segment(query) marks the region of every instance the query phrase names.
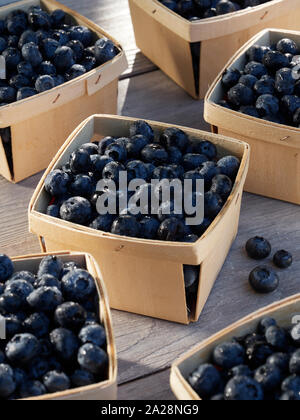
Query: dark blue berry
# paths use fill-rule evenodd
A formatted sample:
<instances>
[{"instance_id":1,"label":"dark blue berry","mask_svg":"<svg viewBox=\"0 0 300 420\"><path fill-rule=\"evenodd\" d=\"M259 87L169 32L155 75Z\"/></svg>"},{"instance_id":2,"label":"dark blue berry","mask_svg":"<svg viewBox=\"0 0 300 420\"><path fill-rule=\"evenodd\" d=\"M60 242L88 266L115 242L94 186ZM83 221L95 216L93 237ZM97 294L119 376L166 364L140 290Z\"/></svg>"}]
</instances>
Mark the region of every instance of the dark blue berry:
<instances>
[{"instance_id":1,"label":"dark blue berry","mask_svg":"<svg viewBox=\"0 0 300 420\"><path fill-rule=\"evenodd\" d=\"M275 291L279 285L279 278L277 274L270 268L266 266L259 266L253 270L250 274L249 279L250 284L255 291L259 293L271 293Z\"/></svg>"},{"instance_id":2,"label":"dark blue berry","mask_svg":"<svg viewBox=\"0 0 300 420\"><path fill-rule=\"evenodd\" d=\"M256 236L256 237L249 239L246 244L246 250L249 257L256 260L261 260L267 258L271 253L272 247L271 249L271 244L265 239L261 237Z\"/></svg>"},{"instance_id":3,"label":"dark blue berry","mask_svg":"<svg viewBox=\"0 0 300 420\"><path fill-rule=\"evenodd\" d=\"M80 366L84 369L93 374L104 375L106 371L108 363L108 357L105 351L92 343L88 343L79 348L77 360Z\"/></svg>"}]
</instances>

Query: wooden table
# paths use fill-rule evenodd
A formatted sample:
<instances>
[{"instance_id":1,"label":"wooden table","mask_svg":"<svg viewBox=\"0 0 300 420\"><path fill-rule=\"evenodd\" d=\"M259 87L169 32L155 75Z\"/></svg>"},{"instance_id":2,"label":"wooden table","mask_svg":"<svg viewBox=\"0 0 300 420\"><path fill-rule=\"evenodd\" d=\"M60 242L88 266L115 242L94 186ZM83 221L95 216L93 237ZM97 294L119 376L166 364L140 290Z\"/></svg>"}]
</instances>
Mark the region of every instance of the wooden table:
<instances>
[{"instance_id":1,"label":"wooden table","mask_svg":"<svg viewBox=\"0 0 300 420\"><path fill-rule=\"evenodd\" d=\"M148 399L157 400L174 398L169 386L169 369L174 359L207 337L253 311L290 295L300 292L300 212L298 206L245 193L243 201L239 234L198 323L188 326L184 326L131 314L113 311L113 318L119 361L119 398L131 400ZM208 130L209 128L203 120L203 103L195 101L188 96L138 51L135 44L127 0L63 0L63 3L95 21L120 41L127 52L129 63L129 69L122 77L120 82L119 113L124 115L163 121ZM17 185L12 185L0 177L0 251L11 256L36 252L40 251L37 239L28 233L27 208L31 196L41 173ZM250 272L257 264L246 257L244 247L246 240L257 234L265 236L272 242L274 249L286 248L294 254L295 260L293 267L281 273L281 285L276 293L265 296L257 295L249 287L247 279Z\"/></svg>"}]
</instances>

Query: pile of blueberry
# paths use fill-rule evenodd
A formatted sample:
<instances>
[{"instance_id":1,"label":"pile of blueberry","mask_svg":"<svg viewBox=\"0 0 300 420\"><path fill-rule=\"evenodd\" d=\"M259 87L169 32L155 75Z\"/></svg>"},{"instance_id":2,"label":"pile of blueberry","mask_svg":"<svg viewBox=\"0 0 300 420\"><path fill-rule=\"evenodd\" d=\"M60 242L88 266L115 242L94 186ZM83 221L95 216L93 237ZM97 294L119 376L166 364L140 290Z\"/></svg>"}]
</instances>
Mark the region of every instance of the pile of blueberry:
<instances>
[{"instance_id":1,"label":"pile of blueberry","mask_svg":"<svg viewBox=\"0 0 300 420\"><path fill-rule=\"evenodd\" d=\"M257 331L244 337L234 338L215 347L207 364L202 364L188 378L189 383L202 399L210 400L245 401L276 400L291 401L300 399L300 324L292 325L288 328L283 328L277 325L276 321L269 317L260 320Z\"/></svg>"},{"instance_id":2,"label":"pile of blueberry","mask_svg":"<svg viewBox=\"0 0 300 420\"><path fill-rule=\"evenodd\" d=\"M45 180L45 189L50 196L47 214L71 222L118 235L131 237L165 241L194 242L199 239L222 209L230 194L240 166L240 160L232 155L218 159L216 146L212 142L190 139L182 130L175 128L168 128L160 134L156 135L150 125L143 121L135 121L130 128L130 137L117 138L107 137L97 143L86 143L72 153L68 161L62 168L52 171ZM128 183L135 179L142 179L146 183L135 192L127 191L128 205L131 198L138 203L140 194L147 192L150 201L153 188L152 180L176 179L183 180L205 180L205 219L200 226L190 226L186 224L186 214L176 214L173 200L161 203L158 215L152 215L149 201L149 213L134 215L130 206L116 215L111 214L99 215L96 209L97 200L103 193L112 195L117 203L124 194L123 190L113 191L106 189L100 191L96 190L97 182L102 179L113 180L118 187L119 175L123 170L127 172ZM164 214L166 207L171 209L170 214ZM198 193L195 189L193 199Z\"/></svg>"},{"instance_id":3,"label":"pile of blueberry","mask_svg":"<svg viewBox=\"0 0 300 420\"><path fill-rule=\"evenodd\" d=\"M5 80L0 80L0 107L35 95L53 88L80 76L115 57L120 52L112 41L105 38L98 39L95 43L95 36L87 27L68 25L69 18L64 11L58 9L50 13L37 6L32 6L27 12L20 10L14 10L4 20L0 20L0 53L5 58L7 75Z\"/></svg>"},{"instance_id":4,"label":"pile of blueberry","mask_svg":"<svg viewBox=\"0 0 300 420\"><path fill-rule=\"evenodd\" d=\"M293 40L285 38L279 41L276 45L268 46L253 45L246 53L247 62L242 71L233 68L225 72L222 79L222 83L225 90L225 96L218 104L222 106L242 113L253 117L280 124L288 125L300 128L300 81L299 77L300 55L300 48Z\"/></svg>"},{"instance_id":5,"label":"pile of blueberry","mask_svg":"<svg viewBox=\"0 0 300 420\"><path fill-rule=\"evenodd\" d=\"M271 267L267 265L262 265L253 269L249 277L249 283L254 290L259 293L265 294L274 292L279 286L280 280L276 271ZM256 236L256 237L249 239L246 244L246 251L249 257L255 260L263 260L267 258L271 255L272 249L270 242L262 237ZM293 264L293 257L290 252L283 250L278 250L273 257L273 265L280 269L287 269Z\"/></svg>"},{"instance_id":6,"label":"pile of blueberry","mask_svg":"<svg viewBox=\"0 0 300 420\"><path fill-rule=\"evenodd\" d=\"M235 12L249 7L254 7L266 3L271 0L237 0L233 1L227 0L159 0L162 4L183 17L191 21L196 21L202 19L210 18L226 14Z\"/></svg>"},{"instance_id":7,"label":"pile of blueberry","mask_svg":"<svg viewBox=\"0 0 300 420\"><path fill-rule=\"evenodd\" d=\"M0 316L6 321L6 340L0 339L0 399L17 399L38 396L93 384L107 379L108 359L106 348L106 332L103 326L99 324L99 300L94 278L86 271L73 262L64 263L56 256L45 257L41 262L37 274L26 271L14 272L13 262L6 255L0 255Z\"/></svg>"}]
</instances>

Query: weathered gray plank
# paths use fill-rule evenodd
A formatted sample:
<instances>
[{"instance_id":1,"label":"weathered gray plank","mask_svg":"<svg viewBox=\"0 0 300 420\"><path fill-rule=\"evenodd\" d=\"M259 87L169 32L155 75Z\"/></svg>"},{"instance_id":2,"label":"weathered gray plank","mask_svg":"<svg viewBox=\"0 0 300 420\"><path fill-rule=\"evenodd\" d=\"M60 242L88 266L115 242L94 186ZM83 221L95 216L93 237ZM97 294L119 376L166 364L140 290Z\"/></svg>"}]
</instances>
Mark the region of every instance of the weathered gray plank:
<instances>
[{"instance_id":1,"label":"weathered gray plank","mask_svg":"<svg viewBox=\"0 0 300 420\"><path fill-rule=\"evenodd\" d=\"M150 400L155 401L174 400L176 399L170 388L169 381L170 374L170 370L168 368L167 370L124 384L119 387L118 394L118 400Z\"/></svg>"}]
</instances>

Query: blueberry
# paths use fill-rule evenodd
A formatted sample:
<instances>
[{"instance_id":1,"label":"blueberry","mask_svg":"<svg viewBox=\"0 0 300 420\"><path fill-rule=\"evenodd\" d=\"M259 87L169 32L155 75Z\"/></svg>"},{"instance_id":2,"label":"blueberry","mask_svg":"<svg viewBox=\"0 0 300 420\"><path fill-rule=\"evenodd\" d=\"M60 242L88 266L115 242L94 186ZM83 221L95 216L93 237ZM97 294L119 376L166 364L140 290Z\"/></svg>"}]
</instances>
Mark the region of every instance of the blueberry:
<instances>
[{"instance_id":1,"label":"blueberry","mask_svg":"<svg viewBox=\"0 0 300 420\"><path fill-rule=\"evenodd\" d=\"M90 225L90 227L97 230L106 232L110 232L111 230L112 224L115 218L115 216L108 214L104 215L99 215Z\"/></svg>"},{"instance_id":2,"label":"blueberry","mask_svg":"<svg viewBox=\"0 0 300 420\"><path fill-rule=\"evenodd\" d=\"M17 101L18 101L34 96L38 93L35 89L27 87L23 87L19 89L17 93Z\"/></svg>"},{"instance_id":3,"label":"blueberry","mask_svg":"<svg viewBox=\"0 0 300 420\"><path fill-rule=\"evenodd\" d=\"M177 218L173 217L172 217L163 221L160 226L158 230L158 240L173 241L180 241L184 235L184 225L182 221Z\"/></svg>"},{"instance_id":4,"label":"blueberry","mask_svg":"<svg viewBox=\"0 0 300 420\"><path fill-rule=\"evenodd\" d=\"M80 369L79 369L75 371L74 372L71 376L71 382L74 387L82 387L90 385L96 382L95 381L94 375L86 370Z\"/></svg>"},{"instance_id":5,"label":"blueberry","mask_svg":"<svg viewBox=\"0 0 300 420\"><path fill-rule=\"evenodd\" d=\"M299 97L295 95L286 95L282 98L281 103L281 107L283 112L287 117L288 119L292 119L297 110L300 108L300 97Z\"/></svg>"},{"instance_id":6,"label":"blueberry","mask_svg":"<svg viewBox=\"0 0 300 420\"><path fill-rule=\"evenodd\" d=\"M75 63L74 53L72 49L68 47L64 46L58 48L57 49L54 54L53 62L56 67L60 72L64 72L69 70Z\"/></svg>"},{"instance_id":7,"label":"blueberry","mask_svg":"<svg viewBox=\"0 0 300 420\"><path fill-rule=\"evenodd\" d=\"M76 356L79 346L79 342L77 338L70 330L63 328L59 328L54 330L50 333L50 340L53 346L56 353L60 359L68 363L73 360Z\"/></svg>"},{"instance_id":8,"label":"blueberry","mask_svg":"<svg viewBox=\"0 0 300 420\"><path fill-rule=\"evenodd\" d=\"M268 364L260 367L256 370L254 377L257 382L261 385L265 392L270 392L277 388L281 383L282 379L282 374L280 370L280 369L275 366L269 365Z\"/></svg>"},{"instance_id":9,"label":"blueberry","mask_svg":"<svg viewBox=\"0 0 300 420\"><path fill-rule=\"evenodd\" d=\"M280 69L285 67L289 67L289 63L290 64L288 59L285 55L278 51L275 51L271 50L266 53L263 58L263 63L271 72L275 72Z\"/></svg>"},{"instance_id":10,"label":"blueberry","mask_svg":"<svg viewBox=\"0 0 300 420\"><path fill-rule=\"evenodd\" d=\"M232 182L230 178L225 175L218 175L213 178L212 183L211 191L216 194L220 195L223 200L227 199L230 194L232 190Z\"/></svg>"},{"instance_id":11,"label":"blueberry","mask_svg":"<svg viewBox=\"0 0 300 420\"><path fill-rule=\"evenodd\" d=\"M53 33L51 35L52 38L58 42L60 46L67 46L65 45L69 43L70 38L67 32L61 29L60 29L53 31Z\"/></svg>"},{"instance_id":12,"label":"blueberry","mask_svg":"<svg viewBox=\"0 0 300 420\"><path fill-rule=\"evenodd\" d=\"M0 87L0 102L8 104L9 103L15 102L16 98L16 94L17 94L16 90L12 87Z\"/></svg>"},{"instance_id":13,"label":"blueberry","mask_svg":"<svg viewBox=\"0 0 300 420\"><path fill-rule=\"evenodd\" d=\"M65 275L62 279L62 286L63 294L66 298L76 302L82 302L86 299L94 295L96 292L95 280L86 270L80 269L72 271Z\"/></svg>"},{"instance_id":14,"label":"blueberry","mask_svg":"<svg viewBox=\"0 0 300 420\"><path fill-rule=\"evenodd\" d=\"M297 393L295 394L299 394L300 392L300 377L294 374L286 378L282 383L281 388L284 393L287 392L291 391Z\"/></svg>"},{"instance_id":15,"label":"blueberry","mask_svg":"<svg viewBox=\"0 0 300 420\"><path fill-rule=\"evenodd\" d=\"M253 62L249 62L245 67L245 70L244 70L246 74L249 74L256 77L258 79L259 79L265 75L267 75L268 71L264 65L260 63L252 61Z\"/></svg>"},{"instance_id":16,"label":"blueberry","mask_svg":"<svg viewBox=\"0 0 300 420\"><path fill-rule=\"evenodd\" d=\"M43 313L34 313L28 317L24 322L23 324L25 331L36 336L37 338L41 338L47 335L49 331L50 322L48 317Z\"/></svg>"},{"instance_id":17,"label":"blueberry","mask_svg":"<svg viewBox=\"0 0 300 420\"><path fill-rule=\"evenodd\" d=\"M47 30L51 28L51 19L50 15L46 12L42 10L35 10L31 12L30 12L28 16L28 20L31 26L36 30L40 29L44 29Z\"/></svg>"},{"instance_id":18,"label":"blueberry","mask_svg":"<svg viewBox=\"0 0 300 420\"><path fill-rule=\"evenodd\" d=\"M49 393L52 393L64 391L70 388L70 380L65 373L56 371L51 371L47 373L46 373L43 378L43 383Z\"/></svg>"},{"instance_id":19,"label":"blueberry","mask_svg":"<svg viewBox=\"0 0 300 420\"><path fill-rule=\"evenodd\" d=\"M43 274L42 276L38 278L35 284L35 288L44 287L56 287L59 291L61 288L61 284L59 280L55 277L50 274Z\"/></svg>"},{"instance_id":20,"label":"blueberry","mask_svg":"<svg viewBox=\"0 0 300 420\"><path fill-rule=\"evenodd\" d=\"M179 165L182 161L182 152L176 147L169 147L168 149L168 153L169 157L168 162L173 165Z\"/></svg>"},{"instance_id":21,"label":"blueberry","mask_svg":"<svg viewBox=\"0 0 300 420\"><path fill-rule=\"evenodd\" d=\"M188 137L182 130L175 128L170 127L172 128L168 128L161 134L160 139L161 144L166 148L171 147L177 147L182 153L186 148L187 146L189 141Z\"/></svg>"},{"instance_id":22,"label":"blueberry","mask_svg":"<svg viewBox=\"0 0 300 420\"><path fill-rule=\"evenodd\" d=\"M23 32L19 40L18 47L21 50L24 45L30 43L38 44L38 39L35 32L31 30L25 30L27 31Z\"/></svg>"},{"instance_id":23,"label":"blueberry","mask_svg":"<svg viewBox=\"0 0 300 420\"><path fill-rule=\"evenodd\" d=\"M246 355L248 363L251 368L255 369L261 366L266 363L267 359L273 354L273 351L270 346L269 346L263 341L256 341L255 343L249 344L246 350Z\"/></svg>"},{"instance_id":24,"label":"blueberry","mask_svg":"<svg viewBox=\"0 0 300 420\"><path fill-rule=\"evenodd\" d=\"M0 311L3 311L7 313L15 313L20 310L21 310L24 305L20 297L16 295L9 293L5 293L7 294L3 294L0 298Z\"/></svg>"},{"instance_id":25,"label":"blueberry","mask_svg":"<svg viewBox=\"0 0 300 420\"><path fill-rule=\"evenodd\" d=\"M248 87L252 89L253 89L255 85L258 81L257 77L254 76L250 74L246 74L246 75L241 76L239 80L237 81L242 84L243 84ZM236 81L235 85L237 83Z\"/></svg>"},{"instance_id":26,"label":"blueberry","mask_svg":"<svg viewBox=\"0 0 300 420\"><path fill-rule=\"evenodd\" d=\"M134 216L126 215L122 215L124 216L120 216L113 222L112 226L111 233L122 236L134 237L136 238L140 236L140 226L135 217Z\"/></svg>"},{"instance_id":27,"label":"blueberry","mask_svg":"<svg viewBox=\"0 0 300 420\"><path fill-rule=\"evenodd\" d=\"M158 230L160 225L160 224L156 218L150 216L146 216L140 221L141 229L141 237L147 239L156 239Z\"/></svg>"},{"instance_id":28,"label":"blueberry","mask_svg":"<svg viewBox=\"0 0 300 420\"><path fill-rule=\"evenodd\" d=\"M208 158L207 159L206 155L196 154L187 154L183 156L182 166L184 167L185 171L189 171L194 170L201 167L201 165L205 162L207 162Z\"/></svg>"},{"instance_id":29,"label":"blueberry","mask_svg":"<svg viewBox=\"0 0 300 420\"><path fill-rule=\"evenodd\" d=\"M288 252L284 250L282 250L277 252L276 252L273 258L273 261L275 265L279 268L285 269L291 266L293 262L293 258L291 254Z\"/></svg>"},{"instance_id":30,"label":"blueberry","mask_svg":"<svg viewBox=\"0 0 300 420\"><path fill-rule=\"evenodd\" d=\"M221 367L225 369L231 369L236 366L243 364L245 360L245 351L242 346L236 343L229 342L225 343L219 345L214 349L213 356L214 363Z\"/></svg>"},{"instance_id":31,"label":"blueberry","mask_svg":"<svg viewBox=\"0 0 300 420\"><path fill-rule=\"evenodd\" d=\"M88 173L91 168L91 159L90 155L87 151L83 149L80 149L75 151L71 154L69 162L70 164L71 171L75 174L84 174Z\"/></svg>"},{"instance_id":32,"label":"blueberry","mask_svg":"<svg viewBox=\"0 0 300 420\"><path fill-rule=\"evenodd\" d=\"M79 196L87 198L91 196L94 191L94 186L92 180L89 176L85 175L76 175L72 183L70 184L69 189L70 193L74 196Z\"/></svg>"},{"instance_id":33,"label":"blueberry","mask_svg":"<svg viewBox=\"0 0 300 420\"><path fill-rule=\"evenodd\" d=\"M237 7L234 3L228 0L220 0L217 4L216 9L217 15L222 15L232 13L236 11L237 10L236 6Z\"/></svg>"},{"instance_id":34,"label":"blueberry","mask_svg":"<svg viewBox=\"0 0 300 420\"><path fill-rule=\"evenodd\" d=\"M193 234L187 234L182 238L181 242L190 243L194 243L198 241L199 237L197 235Z\"/></svg>"},{"instance_id":35,"label":"blueberry","mask_svg":"<svg viewBox=\"0 0 300 420\"><path fill-rule=\"evenodd\" d=\"M38 77L35 83L35 88L38 93L41 93L54 88L55 86L55 82L52 76L47 75L43 75Z\"/></svg>"},{"instance_id":36,"label":"blueberry","mask_svg":"<svg viewBox=\"0 0 300 420\"><path fill-rule=\"evenodd\" d=\"M209 161L204 163L199 171L200 174L203 178L205 182L205 190L208 191L211 187L213 178L220 174L220 168L213 162Z\"/></svg>"},{"instance_id":37,"label":"blueberry","mask_svg":"<svg viewBox=\"0 0 300 420\"><path fill-rule=\"evenodd\" d=\"M261 260L267 258L271 253L272 247L271 249L271 244L264 238L256 236L256 237L249 239L246 244L246 250L249 257L256 260Z\"/></svg>"},{"instance_id":38,"label":"blueberry","mask_svg":"<svg viewBox=\"0 0 300 420\"><path fill-rule=\"evenodd\" d=\"M255 291L259 293L271 293L275 291L279 285L279 278L277 274L270 268L266 266L259 266L253 270L250 274L249 279L250 284Z\"/></svg>"},{"instance_id":39,"label":"blueberry","mask_svg":"<svg viewBox=\"0 0 300 420\"><path fill-rule=\"evenodd\" d=\"M72 197L63 203L60 209L60 216L63 220L74 223L85 225L90 221L92 214L92 208L90 202L86 199L82 197Z\"/></svg>"},{"instance_id":40,"label":"blueberry","mask_svg":"<svg viewBox=\"0 0 300 420\"><path fill-rule=\"evenodd\" d=\"M99 142L98 151L100 155L104 155L107 147L111 144L115 142L116 139L112 137L106 137Z\"/></svg>"},{"instance_id":41,"label":"blueberry","mask_svg":"<svg viewBox=\"0 0 300 420\"><path fill-rule=\"evenodd\" d=\"M155 165L159 165L162 164L167 163L168 159L168 154L166 150L161 146L158 144L149 144L143 148L141 152L141 155L143 159L146 163L151 163Z\"/></svg>"},{"instance_id":42,"label":"blueberry","mask_svg":"<svg viewBox=\"0 0 300 420\"><path fill-rule=\"evenodd\" d=\"M152 174L152 178L154 179L163 180L167 179L168 180L176 179L177 177L177 173L172 166L159 166L155 168ZM146 172L146 177L143 179L147 179L147 169Z\"/></svg>"},{"instance_id":43,"label":"blueberry","mask_svg":"<svg viewBox=\"0 0 300 420\"><path fill-rule=\"evenodd\" d=\"M71 40L65 45L68 47L72 49L74 53L75 60L78 62L82 60L83 56L84 47L82 43L80 41L76 40Z\"/></svg>"},{"instance_id":44,"label":"blueberry","mask_svg":"<svg viewBox=\"0 0 300 420\"><path fill-rule=\"evenodd\" d=\"M3 254L0 254L0 282L4 282L9 279L12 275L14 271L14 267L12 262L9 257Z\"/></svg>"},{"instance_id":45,"label":"blueberry","mask_svg":"<svg viewBox=\"0 0 300 420\"><path fill-rule=\"evenodd\" d=\"M60 47L59 42L51 38L45 38L47 39L43 39L41 43L41 51L45 60L50 60L54 59L56 50Z\"/></svg>"},{"instance_id":46,"label":"blueberry","mask_svg":"<svg viewBox=\"0 0 300 420\"><path fill-rule=\"evenodd\" d=\"M90 343L100 347L104 347L106 344L106 334L105 329L100 325L96 324L92 324L82 328L79 334L79 338L83 344Z\"/></svg>"},{"instance_id":47,"label":"blueberry","mask_svg":"<svg viewBox=\"0 0 300 420\"><path fill-rule=\"evenodd\" d=\"M267 77L264 77L255 83L254 88L254 90L257 96L268 95L274 95L275 91L275 81L273 78L269 77L265 76Z\"/></svg>"},{"instance_id":48,"label":"blueberry","mask_svg":"<svg viewBox=\"0 0 300 420\"><path fill-rule=\"evenodd\" d=\"M4 293L8 295L11 294L17 296L21 301L22 305L25 305L27 297L34 291L32 284L28 282L25 280L13 280L6 286L5 291Z\"/></svg>"},{"instance_id":49,"label":"blueberry","mask_svg":"<svg viewBox=\"0 0 300 420\"><path fill-rule=\"evenodd\" d=\"M141 135L145 137L148 141L150 144L154 139L154 132L150 125L146 122L142 120L137 120L139 121L136 121L130 125L130 136L133 137L137 135Z\"/></svg>"},{"instance_id":50,"label":"blueberry","mask_svg":"<svg viewBox=\"0 0 300 420\"><path fill-rule=\"evenodd\" d=\"M86 143L80 146L80 150L85 150L90 156L97 155L98 153L98 144L90 142L91 143Z\"/></svg>"},{"instance_id":51,"label":"blueberry","mask_svg":"<svg viewBox=\"0 0 300 420\"><path fill-rule=\"evenodd\" d=\"M275 87L277 91L280 95L292 95L294 91L295 85L295 79L291 69L287 68L283 68L279 70L278 70L276 74L275 81Z\"/></svg>"},{"instance_id":52,"label":"blueberry","mask_svg":"<svg viewBox=\"0 0 300 420\"><path fill-rule=\"evenodd\" d=\"M148 138L142 135L135 135L128 140L126 144L126 147L128 158L139 158L140 154L140 153L144 147L148 144Z\"/></svg>"},{"instance_id":53,"label":"blueberry","mask_svg":"<svg viewBox=\"0 0 300 420\"><path fill-rule=\"evenodd\" d=\"M84 369L91 373L100 375L104 375L106 371L108 363L108 357L105 351L91 343L88 343L79 348L77 359L80 366Z\"/></svg>"},{"instance_id":54,"label":"blueberry","mask_svg":"<svg viewBox=\"0 0 300 420\"><path fill-rule=\"evenodd\" d=\"M36 380L40 378L49 371L49 364L46 358L39 356L30 361L30 363L25 367L27 367L28 375L29 379L34 379Z\"/></svg>"},{"instance_id":55,"label":"blueberry","mask_svg":"<svg viewBox=\"0 0 300 420\"><path fill-rule=\"evenodd\" d=\"M72 40L77 40L81 42L84 46L85 47L90 47L93 41L93 35L91 31L87 28L83 26L74 26L70 29L69 33L71 41Z\"/></svg>"},{"instance_id":56,"label":"blueberry","mask_svg":"<svg viewBox=\"0 0 300 420\"><path fill-rule=\"evenodd\" d=\"M219 214L223 207L223 201L220 195L217 194L211 191L210 191L206 193L205 192L204 203L204 207L205 217L212 218L214 218Z\"/></svg>"},{"instance_id":57,"label":"blueberry","mask_svg":"<svg viewBox=\"0 0 300 420\"><path fill-rule=\"evenodd\" d=\"M217 165L221 172L221 174L225 175L232 179L232 180L236 178L238 172L240 167L240 160L234 156L227 156L222 158L218 161Z\"/></svg>"},{"instance_id":58,"label":"blueberry","mask_svg":"<svg viewBox=\"0 0 300 420\"><path fill-rule=\"evenodd\" d=\"M45 274L49 274L57 278L60 278L62 271L63 267L63 263L61 259L59 257L55 256L47 256L42 259L42 260L39 265L38 273L37 274L38 278L43 278L41 277Z\"/></svg>"},{"instance_id":59,"label":"blueberry","mask_svg":"<svg viewBox=\"0 0 300 420\"><path fill-rule=\"evenodd\" d=\"M270 356L267 360L267 364L278 368L280 371L284 373L288 371L289 369L289 357L287 354L283 353L274 353L274 354Z\"/></svg>"},{"instance_id":60,"label":"blueberry","mask_svg":"<svg viewBox=\"0 0 300 420\"><path fill-rule=\"evenodd\" d=\"M65 275L69 273L70 271L74 271L80 268L77 263L70 261L72 262L68 262L64 263L61 278Z\"/></svg>"},{"instance_id":61,"label":"blueberry","mask_svg":"<svg viewBox=\"0 0 300 420\"><path fill-rule=\"evenodd\" d=\"M14 315L7 315L6 314L5 319L6 339L9 339L18 334L23 332L22 324L18 317Z\"/></svg>"},{"instance_id":62,"label":"blueberry","mask_svg":"<svg viewBox=\"0 0 300 420\"><path fill-rule=\"evenodd\" d=\"M223 74L222 78L222 82L225 88L228 89L232 88L234 86L238 83L241 76L241 72L237 69L229 69Z\"/></svg>"},{"instance_id":63,"label":"blueberry","mask_svg":"<svg viewBox=\"0 0 300 420\"><path fill-rule=\"evenodd\" d=\"M230 378L237 377L235 376L240 376L253 377L253 373L250 368L246 365L239 365L237 366L236 366L231 369L230 370L228 374Z\"/></svg>"},{"instance_id":64,"label":"blueberry","mask_svg":"<svg viewBox=\"0 0 300 420\"><path fill-rule=\"evenodd\" d=\"M106 179L114 181L118 186L119 183L120 172L125 172L126 170L124 166L120 163L114 162L116 161L112 161L106 165L103 170L102 175L103 179Z\"/></svg>"},{"instance_id":65,"label":"blueberry","mask_svg":"<svg viewBox=\"0 0 300 420\"><path fill-rule=\"evenodd\" d=\"M300 393L297 393L292 391L288 391L288 392L282 394L282 396L280 398L281 401L300 401Z\"/></svg>"},{"instance_id":66,"label":"blueberry","mask_svg":"<svg viewBox=\"0 0 300 420\"><path fill-rule=\"evenodd\" d=\"M148 172L147 168L143 162L138 160L134 160L129 162L126 166L128 181L140 179L142 180L146 180L148 176Z\"/></svg>"},{"instance_id":67,"label":"blueberry","mask_svg":"<svg viewBox=\"0 0 300 420\"><path fill-rule=\"evenodd\" d=\"M54 65L49 61L43 61L38 68L38 74L41 75L47 75L53 77L57 76L56 75L56 69Z\"/></svg>"},{"instance_id":68,"label":"blueberry","mask_svg":"<svg viewBox=\"0 0 300 420\"><path fill-rule=\"evenodd\" d=\"M5 350L7 358L13 363L19 364L24 364L29 362L38 354L39 350L39 342L37 338L31 334L25 333L27 334L19 334L14 336L11 341L9 341L7 345Z\"/></svg>"},{"instance_id":69,"label":"blueberry","mask_svg":"<svg viewBox=\"0 0 300 420\"><path fill-rule=\"evenodd\" d=\"M221 380L221 377L218 371L213 365L207 364L202 364L197 370L192 373L188 379L188 382L201 398L210 398L218 392Z\"/></svg>"},{"instance_id":70,"label":"blueberry","mask_svg":"<svg viewBox=\"0 0 300 420\"><path fill-rule=\"evenodd\" d=\"M127 139L119 139L108 145L105 151L105 154L112 159L118 162L125 162L127 159L127 152L126 145L123 143L127 141Z\"/></svg>"},{"instance_id":71,"label":"blueberry","mask_svg":"<svg viewBox=\"0 0 300 420\"><path fill-rule=\"evenodd\" d=\"M237 84L228 91L228 99L230 103L234 106L239 107L253 104L255 100L254 94L252 90L246 86L240 83Z\"/></svg>"},{"instance_id":72,"label":"blueberry","mask_svg":"<svg viewBox=\"0 0 300 420\"><path fill-rule=\"evenodd\" d=\"M0 397L3 398L7 398L11 395L13 394L16 389L16 385L12 368L9 365L5 364L0 364Z\"/></svg>"},{"instance_id":73,"label":"blueberry","mask_svg":"<svg viewBox=\"0 0 300 420\"><path fill-rule=\"evenodd\" d=\"M279 52L283 54L285 54L289 53L293 55L297 55L299 52L299 50L297 44L293 40L286 38L284 39L282 39L278 42L276 47Z\"/></svg>"},{"instance_id":74,"label":"blueberry","mask_svg":"<svg viewBox=\"0 0 300 420\"><path fill-rule=\"evenodd\" d=\"M51 14L51 18L52 26L57 28L58 27L63 24L64 24L66 18L66 14L63 10L59 9L55 9Z\"/></svg>"},{"instance_id":75,"label":"blueberry","mask_svg":"<svg viewBox=\"0 0 300 420\"><path fill-rule=\"evenodd\" d=\"M18 45L19 37L15 35L9 35L7 39L8 43L8 47L11 48L17 49L18 47Z\"/></svg>"},{"instance_id":76,"label":"blueberry","mask_svg":"<svg viewBox=\"0 0 300 420\"><path fill-rule=\"evenodd\" d=\"M35 43L31 42L29 42L22 47L22 55L25 61L29 62L33 67L37 67L38 66L42 63L43 59L43 58L39 50L39 48Z\"/></svg>"},{"instance_id":77,"label":"blueberry","mask_svg":"<svg viewBox=\"0 0 300 420\"><path fill-rule=\"evenodd\" d=\"M198 281L199 277L199 266L185 265L183 267L184 276L185 286L186 289L191 287L192 286Z\"/></svg>"},{"instance_id":78,"label":"blueberry","mask_svg":"<svg viewBox=\"0 0 300 420\"><path fill-rule=\"evenodd\" d=\"M23 398L35 397L40 396L47 394L46 388L44 386L41 382L37 381L25 381L20 388L20 396Z\"/></svg>"},{"instance_id":79,"label":"blueberry","mask_svg":"<svg viewBox=\"0 0 300 420\"><path fill-rule=\"evenodd\" d=\"M74 64L67 72L65 76L66 76L66 80L70 81L85 74L86 72L86 71L85 67L79 64Z\"/></svg>"},{"instance_id":80,"label":"blueberry","mask_svg":"<svg viewBox=\"0 0 300 420\"><path fill-rule=\"evenodd\" d=\"M95 57L86 57L80 62L81 66L83 66L85 68L86 72L88 72L95 68L97 64ZM74 49L73 50L74 52Z\"/></svg>"},{"instance_id":81,"label":"blueberry","mask_svg":"<svg viewBox=\"0 0 300 420\"><path fill-rule=\"evenodd\" d=\"M246 376L237 376L229 381L225 389L225 400L234 401L260 401L264 399L264 394L263 390L261 386L258 382L253 379Z\"/></svg>"},{"instance_id":82,"label":"blueberry","mask_svg":"<svg viewBox=\"0 0 300 420\"><path fill-rule=\"evenodd\" d=\"M14 380L16 384L17 387L20 387L23 383L27 381L28 377L28 376L25 372L25 371L19 368L14 368L13 371Z\"/></svg>"},{"instance_id":83,"label":"blueberry","mask_svg":"<svg viewBox=\"0 0 300 420\"><path fill-rule=\"evenodd\" d=\"M264 55L270 50L269 47L262 46L258 45L253 45L247 52L246 54L249 60L249 61L253 61L257 62L262 63Z\"/></svg>"},{"instance_id":84,"label":"blueberry","mask_svg":"<svg viewBox=\"0 0 300 420\"><path fill-rule=\"evenodd\" d=\"M290 332L291 337L293 342L298 346L300 345L300 325L299 323L295 325L294 325Z\"/></svg>"},{"instance_id":85,"label":"blueberry","mask_svg":"<svg viewBox=\"0 0 300 420\"><path fill-rule=\"evenodd\" d=\"M276 320L270 317L265 317L259 322L257 331L258 331L259 334L264 335L265 335L267 329L272 326L277 326Z\"/></svg>"},{"instance_id":86,"label":"blueberry","mask_svg":"<svg viewBox=\"0 0 300 420\"><path fill-rule=\"evenodd\" d=\"M28 25L27 22L27 18L26 13L20 10L15 10L9 14L6 19L6 26L7 30L10 34L19 36L26 30Z\"/></svg>"},{"instance_id":87,"label":"blueberry","mask_svg":"<svg viewBox=\"0 0 300 420\"><path fill-rule=\"evenodd\" d=\"M77 303L71 302L66 302L56 308L55 313L55 319L56 323L60 325L61 327L77 331L84 325L86 318L86 313L83 307Z\"/></svg>"},{"instance_id":88,"label":"blueberry","mask_svg":"<svg viewBox=\"0 0 300 420\"><path fill-rule=\"evenodd\" d=\"M27 299L28 304L33 308L38 311L51 312L55 310L57 306L61 304L63 300L61 292L55 287L49 287L41 286L30 294Z\"/></svg>"}]
</instances>

